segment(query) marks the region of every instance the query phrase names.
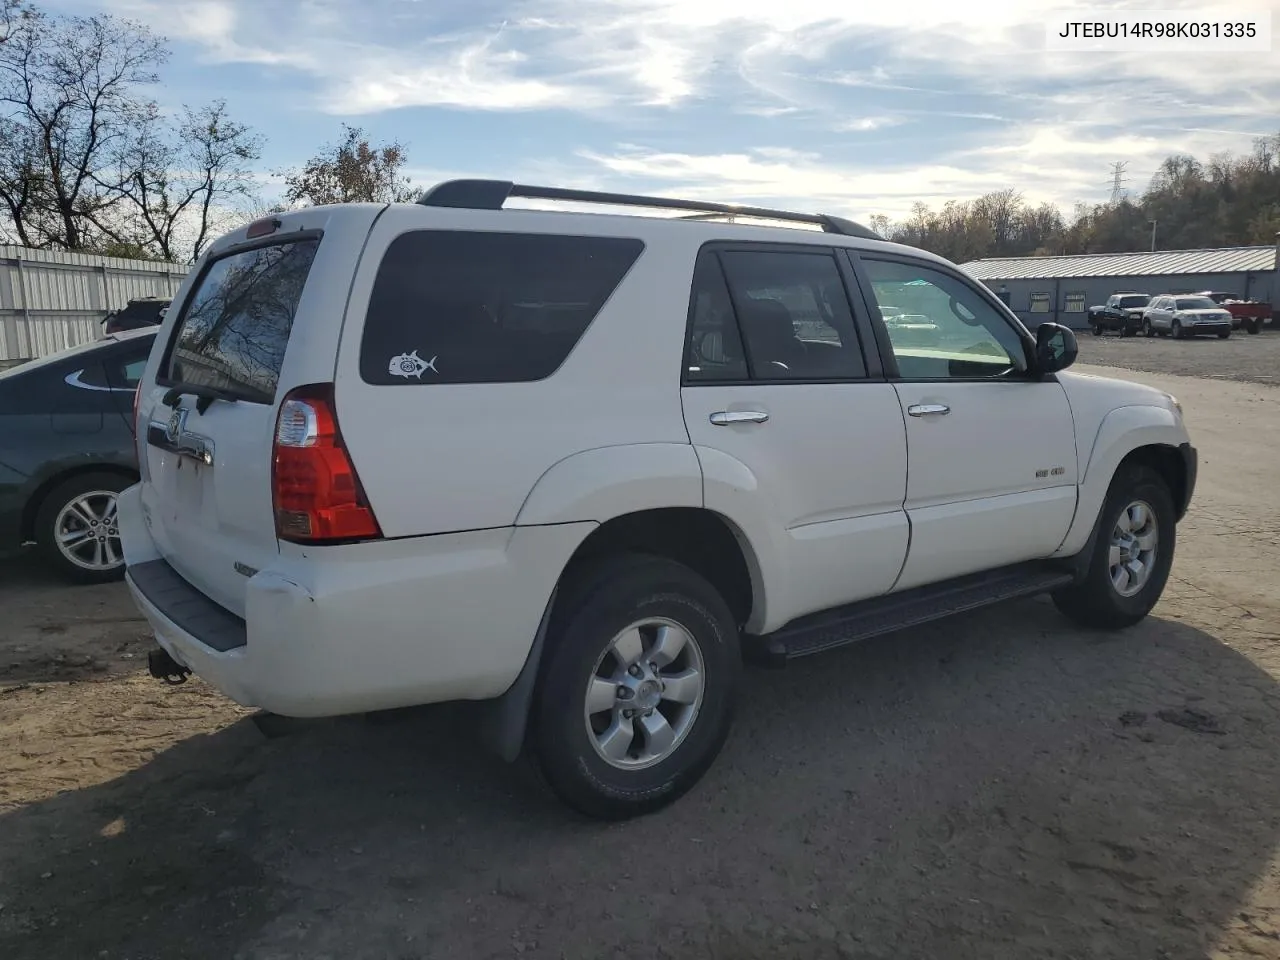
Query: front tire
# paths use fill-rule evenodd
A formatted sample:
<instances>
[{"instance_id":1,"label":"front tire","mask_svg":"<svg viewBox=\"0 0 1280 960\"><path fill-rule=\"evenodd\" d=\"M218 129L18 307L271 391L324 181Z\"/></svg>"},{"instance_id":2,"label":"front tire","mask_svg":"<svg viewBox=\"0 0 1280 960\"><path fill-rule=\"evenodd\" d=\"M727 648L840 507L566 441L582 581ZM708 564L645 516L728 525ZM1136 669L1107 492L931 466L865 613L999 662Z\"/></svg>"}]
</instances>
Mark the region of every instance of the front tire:
<instances>
[{"instance_id":1,"label":"front tire","mask_svg":"<svg viewBox=\"0 0 1280 960\"><path fill-rule=\"evenodd\" d=\"M1099 323L1095 323L1092 328L1092 333L1094 337L1099 337L1103 336L1104 330L1103 326Z\"/></svg>"},{"instance_id":2,"label":"front tire","mask_svg":"<svg viewBox=\"0 0 1280 960\"><path fill-rule=\"evenodd\" d=\"M1176 521L1172 496L1165 480L1148 467L1129 467L1116 473L1099 517L1099 531L1083 580L1052 595L1055 604L1064 615L1083 626L1102 629L1123 629L1143 620L1159 600L1169 576L1176 545Z\"/></svg>"},{"instance_id":3,"label":"front tire","mask_svg":"<svg viewBox=\"0 0 1280 960\"><path fill-rule=\"evenodd\" d=\"M1142 326L1143 337L1150 338L1154 337L1155 332L1149 320L1144 320Z\"/></svg>"},{"instance_id":4,"label":"front tire","mask_svg":"<svg viewBox=\"0 0 1280 960\"><path fill-rule=\"evenodd\" d=\"M1171 334L1174 339L1183 339L1184 333L1180 321L1175 319L1172 323L1171 330Z\"/></svg>"},{"instance_id":5,"label":"front tire","mask_svg":"<svg viewBox=\"0 0 1280 960\"><path fill-rule=\"evenodd\" d=\"M555 606L534 709L532 738L536 760L549 786L566 804L593 818L619 820L652 813L674 802L698 782L719 753L730 731L741 660L735 619L721 595L699 574L670 560L642 555L624 555L571 576Z\"/></svg>"},{"instance_id":6,"label":"front tire","mask_svg":"<svg viewBox=\"0 0 1280 960\"><path fill-rule=\"evenodd\" d=\"M36 516L34 533L38 548L48 565L66 580L83 584L103 583L122 579L125 567L116 514L117 495L134 482L127 477L113 472L93 472L75 476L52 489L44 498Z\"/></svg>"}]
</instances>

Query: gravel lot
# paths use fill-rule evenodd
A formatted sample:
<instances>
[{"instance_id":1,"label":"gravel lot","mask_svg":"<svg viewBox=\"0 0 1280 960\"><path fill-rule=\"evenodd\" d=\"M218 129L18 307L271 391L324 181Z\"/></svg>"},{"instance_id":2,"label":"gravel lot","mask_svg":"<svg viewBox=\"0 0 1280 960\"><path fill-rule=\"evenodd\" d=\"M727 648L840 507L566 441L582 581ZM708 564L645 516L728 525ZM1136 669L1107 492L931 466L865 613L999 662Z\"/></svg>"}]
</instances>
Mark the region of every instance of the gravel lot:
<instances>
[{"instance_id":1,"label":"gravel lot","mask_svg":"<svg viewBox=\"0 0 1280 960\"><path fill-rule=\"evenodd\" d=\"M1271 494L1280 472L1280 392L1256 385L1109 371L1169 388L1181 398L1202 456L1200 485L1166 596L1149 621L1119 636L1074 631L1043 600L1024 601L839 651L777 672L749 672L737 730L706 781L664 816L607 827L568 816L523 772L476 754L448 708L377 724L357 719L293 725L286 735L266 738L247 714L196 681L172 689L140 675L141 627L122 587L62 588L17 562L0 568L0 953L6 960L480 958L1089 958L1280 957L1280 584L1280 508ZM1084 339L1085 356L1147 369L1213 356L1223 372L1269 350L1271 372L1280 335L1186 343Z\"/></svg>"},{"instance_id":2,"label":"gravel lot","mask_svg":"<svg viewBox=\"0 0 1280 960\"><path fill-rule=\"evenodd\" d=\"M1258 383L1268 385L1280 385L1280 328L1273 324L1255 336L1238 331L1225 341L1208 336L1179 341L1168 338L1120 337L1110 332L1099 339L1087 331L1078 331L1081 363L1104 364L1132 371Z\"/></svg>"}]
</instances>

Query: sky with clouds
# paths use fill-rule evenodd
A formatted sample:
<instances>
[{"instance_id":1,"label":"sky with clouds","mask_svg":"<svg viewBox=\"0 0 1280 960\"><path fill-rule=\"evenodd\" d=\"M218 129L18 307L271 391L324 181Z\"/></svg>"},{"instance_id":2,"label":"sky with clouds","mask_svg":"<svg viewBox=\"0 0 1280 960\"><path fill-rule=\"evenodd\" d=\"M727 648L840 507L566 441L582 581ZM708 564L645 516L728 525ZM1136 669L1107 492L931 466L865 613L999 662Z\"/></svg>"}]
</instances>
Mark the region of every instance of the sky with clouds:
<instances>
[{"instance_id":1,"label":"sky with clouds","mask_svg":"<svg viewBox=\"0 0 1280 960\"><path fill-rule=\"evenodd\" d=\"M904 216L918 199L932 206L1012 186L1033 202L1097 202L1108 197L1109 164L1124 159L1131 191L1141 192L1161 159L1171 153L1248 152L1255 137L1280 131L1280 39L1269 53L1097 53L1045 51L1045 16L1065 5L1038 0L758 0L188 0L39 0L42 8L61 13L111 13L142 21L169 39L173 56L154 95L167 107L225 97L234 115L267 136L264 172L299 163L340 134L341 121L362 126L376 138L405 142L415 181L426 184L454 176L473 176L796 207L857 217ZM1223 8L1182 0L1112 1L1107 10L1186 10L1202 20L1218 9L1235 19L1273 6L1272 0L1233 0Z\"/></svg>"}]
</instances>

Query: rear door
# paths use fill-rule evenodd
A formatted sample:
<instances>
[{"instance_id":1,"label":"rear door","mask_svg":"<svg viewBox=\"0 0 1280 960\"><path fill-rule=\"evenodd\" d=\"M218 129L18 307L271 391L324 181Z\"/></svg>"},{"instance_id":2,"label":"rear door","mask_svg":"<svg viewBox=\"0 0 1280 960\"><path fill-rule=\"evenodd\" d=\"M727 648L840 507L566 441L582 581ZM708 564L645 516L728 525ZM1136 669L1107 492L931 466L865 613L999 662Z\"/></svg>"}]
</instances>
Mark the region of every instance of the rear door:
<instances>
[{"instance_id":1,"label":"rear door","mask_svg":"<svg viewBox=\"0 0 1280 960\"><path fill-rule=\"evenodd\" d=\"M352 208L317 208L268 221L268 235L248 241L244 229L221 240L176 298L149 363L139 407L139 447L142 461L144 518L160 553L188 582L237 615L243 616L246 580L278 555L272 492L272 452L277 406L292 386L332 380L346 296L364 238L380 207L371 205Z\"/></svg>"},{"instance_id":2,"label":"rear door","mask_svg":"<svg viewBox=\"0 0 1280 960\"><path fill-rule=\"evenodd\" d=\"M763 515L768 528L760 532L778 547L779 583L770 593L767 630L801 615L885 593L897 578L906 553L909 530L903 507L907 466L906 436L895 389L879 375L877 358L869 366L858 331L870 329L852 310L838 253L825 247L733 244L704 247L695 267L686 362L681 393L687 432L703 460L718 454L745 466L756 487L732 495L708 485L705 504L732 517L744 508Z\"/></svg>"}]
</instances>

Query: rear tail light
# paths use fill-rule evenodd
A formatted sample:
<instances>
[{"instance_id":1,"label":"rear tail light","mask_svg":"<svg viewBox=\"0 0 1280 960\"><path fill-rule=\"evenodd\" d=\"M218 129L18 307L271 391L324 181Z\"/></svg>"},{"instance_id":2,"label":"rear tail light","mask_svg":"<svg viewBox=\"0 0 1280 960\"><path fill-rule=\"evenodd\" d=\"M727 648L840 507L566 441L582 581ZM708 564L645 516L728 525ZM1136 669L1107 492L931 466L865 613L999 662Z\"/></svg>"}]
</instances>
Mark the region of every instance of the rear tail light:
<instances>
[{"instance_id":1,"label":"rear tail light","mask_svg":"<svg viewBox=\"0 0 1280 960\"><path fill-rule=\"evenodd\" d=\"M273 452L273 501L277 536L284 541L311 543L381 538L381 531L366 498L338 428L331 384L302 387L287 394L278 413Z\"/></svg>"}]
</instances>

